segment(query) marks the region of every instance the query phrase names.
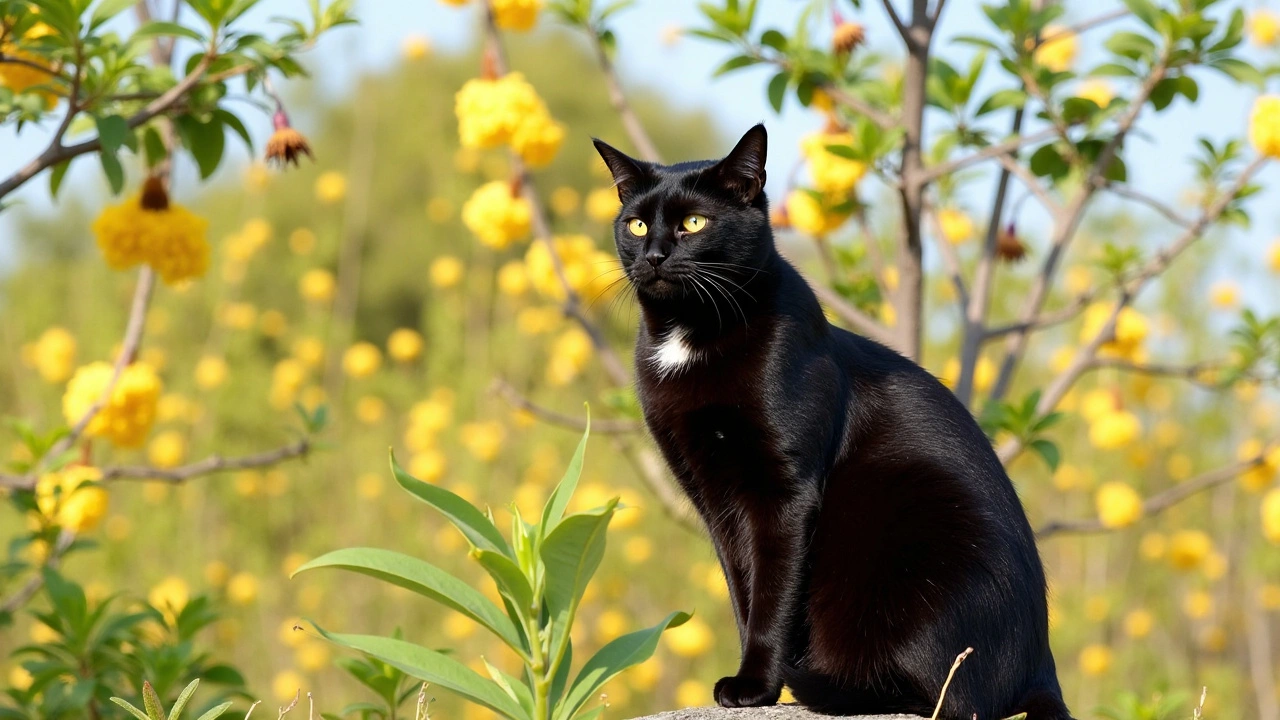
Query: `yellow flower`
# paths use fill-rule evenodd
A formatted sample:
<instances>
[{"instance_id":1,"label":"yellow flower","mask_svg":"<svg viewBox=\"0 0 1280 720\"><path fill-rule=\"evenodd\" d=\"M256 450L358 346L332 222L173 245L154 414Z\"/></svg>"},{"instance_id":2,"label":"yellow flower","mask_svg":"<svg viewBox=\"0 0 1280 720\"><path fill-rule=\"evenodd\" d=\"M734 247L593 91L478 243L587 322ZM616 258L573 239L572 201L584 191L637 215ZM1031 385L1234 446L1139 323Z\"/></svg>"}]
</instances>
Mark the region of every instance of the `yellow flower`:
<instances>
[{"instance_id":1,"label":"yellow flower","mask_svg":"<svg viewBox=\"0 0 1280 720\"><path fill-rule=\"evenodd\" d=\"M497 273L497 284L500 291L510 297L518 297L524 295L529 290L529 280L524 264L516 259L504 264Z\"/></svg>"},{"instance_id":2,"label":"yellow flower","mask_svg":"<svg viewBox=\"0 0 1280 720\"><path fill-rule=\"evenodd\" d=\"M598 301L614 290L609 287L617 278L612 271L620 266L612 254L599 250L592 239L585 235L576 234L555 237L552 242L564 273L564 279L572 290L590 301ZM531 244L525 256L525 265L528 278L533 288L542 296L558 301L564 299L566 294L555 267L547 242L536 242Z\"/></svg>"},{"instance_id":3,"label":"yellow flower","mask_svg":"<svg viewBox=\"0 0 1280 720\"><path fill-rule=\"evenodd\" d=\"M989 358L980 357L974 367L973 376L973 388L980 393L987 391L993 386L997 375L997 369L995 365ZM946 385L953 388L959 378L960 370L960 362L958 358L953 357L948 359L944 366L940 380Z\"/></svg>"},{"instance_id":4,"label":"yellow flower","mask_svg":"<svg viewBox=\"0 0 1280 720\"><path fill-rule=\"evenodd\" d=\"M1135 639L1141 639L1147 637L1154 627L1155 621L1154 615L1151 612L1144 609L1135 609L1126 614L1123 625L1125 633L1128 637Z\"/></svg>"},{"instance_id":5,"label":"yellow flower","mask_svg":"<svg viewBox=\"0 0 1280 720\"><path fill-rule=\"evenodd\" d=\"M107 401L85 429L86 436L104 437L118 447L130 448L142 445L155 419L157 402L162 390L162 383L150 365L138 362L124 368ZM63 400L63 414L68 424L75 425L101 397L109 384L114 373L113 365L105 362L95 362L78 369L67 385Z\"/></svg>"},{"instance_id":6,"label":"yellow flower","mask_svg":"<svg viewBox=\"0 0 1280 720\"><path fill-rule=\"evenodd\" d=\"M359 476L356 481L357 491L358 496L364 499L371 500L377 499L382 495L384 483L382 476L375 473L366 473Z\"/></svg>"},{"instance_id":7,"label":"yellow flower","mask_svg":"<svg viewBox=\"0 0 1280 720\"><path fill-rule=\"evenodd\" d=\"M382 399L375 396L363 396L357 400L355 408L355 413L358 420L363 423L372 425L380 422L385 415L386 409L386 404Z\"/></svg>"},{"instance_id":8,"label":"yellow flower","mask_svg":"<svg viewBox=\"0 0 1280 720\"><path fill-rule=\"evenodd\" d=\"M381 364L381 353L378 347L368 342L362 341L354 344L347 349L343 356L343 368L347 375L353 378L364 378L373 375L379 368Z\"/></svg>"},{"instance_id":9,"label":"yellow flower","mask_svg":"<svg viewBox=\"0 0 1280 720\"><path fill-rule=\"evenodd\" d=\"M37 506L41 514L59 526L77 533L86 533L96 528L108 511L109 497L107 490L101 486L88 484L101 480L102 474L98 468L80 465L67 467L58 472L43 474L36 484L36 496Z\"/></svg>"},{"instance_id":10,"label":"yellow flower","mask_svg":"<svg viewBox=\"0 0 1280 720\"><path fill-rule=\"evenodd\" d=\"M272 692L276 700L281 703L288 703L299 695L305 681L296 671L287 670L277 673L272 680Z\"/></svg>"},{"instance_id":11,"label":"yellow flower","mask_svg":"<svg viewBox=\"0 0 1280 720\"><path fill-rule=\"evenodd\" d=\"M189 587L185 581L176 576L169 576L153 587L148 594L148 601L153 607L162 612L171 624L175 621L176 616L182 612L190 597Z\"/></svg>"},{"instance_id":12,"label":"yellow flower","mask_svg":"<svg viewBox=\"0 0 1280 720\"><path fill-rule=\"evenodd\" d=\"M22 666L14 666L10 671L8 678L9 684L12 688L20 692L24 692L29 689L33 681L33 675Z\"/></svg>"},{"instance_id":13,"label":"yellow flower","mask_svg":"<svg viewBox=\"0 0 1280 720\"><path fill-rule=\"evenodd\" d=\"M825 195L840 197L849 195L866 173L867 167L864 163L843 157L830 151L827 147L833 145L850 147L855 143L852 135L846 132L830 133L821 132L809 135L802 139L801 144L802 153L807 160L811 177L816 188Z\"/></svg>"},{"instance_id":14,"label":"yellow flower","mask_svg":"<svg viewBox=\"0 0 1280 720\"><path fill-rule=\"evenodd\" d=\"M331 654L328 643L322 640L310 639L299 645L295 652L295 660L298 666L305 672L318 672L328 667L331 658Z\"/></svg>"},{"instance_id":15,"label":"yellow flower","mask_svg":"<svg viewBox=\"0 0 1280 720\"><path fill-rule=\"evenodd\" d=\"M31 627L30 634L31 640L38 644L49 644L57 642L62 638L60 633L42 622L37 622Z\"/></svg>"},{"instance_id":16,"label":"yellow flower","mask_svg":"<svg viewBox=\"0 0 1280 720\"><path fill-rule=\"evenodd\" d=\"M413 455L410 459L408 470L411 475L426 482L436 482L443 477L447 469L447 457L437 449L427 449Z\"/></svg>"},{"instance_id":17,"label":"yellow flower","mask_svg":"<svg viewBox=\"0 0 1280 720\"><path fill-rule=\"evenodd\" d=\"M1176 570L1187 571L1194 570L1202 565L1206 559L1213 551L1213 542L1208 534L1200 530L1179 530L1170 537L1168 544L1167 555L1170 563Z\"/></svg>"},{"instance_id":18,"label":"yellow flower","mask_svg":"<svg viewBox=\"0 0 1280 720\"><path fill-rule=\"evenodd\" d=\"M1099 354L1105 356L1132 358L1141 350L1142 344L1149 332L1149 323L1143 314L1127 306L1121 310L1116 319L1113 338L1107 340L1100 348ZM1114 310L1114 306L1109 303L1094 303L1086 308L1079 337L1081 343L1089 343L1101 332Z\"/></svg>"},{"instance_id":19,"label":"yellow flower","mask_svg":"<svg viewBox=\"0 0 1280 720\"><path fill-rule=\"evenodd\" d=\"M1115 529L1129 526L1137 522L1143 515L1142 497L1130 486L1121 482L1113 481L1103 484L1097 491L1095 501L1099 520L1104 527Z\"/></svg>"},{"instance_id":20,"label":"yellow flower","mask_svg":"<svg viewBox=\"0 0 1280 720\"><path fill-rule=\"evenodd\" d=\"M46 24L41 22L33 24L15 43L7 32L6 42L0 43L0 54L21 62L8 62L0 63L0 87L9 89L16 94L32 91L41 99L46 110L57 104L58 96L53 90L55 69L51 69L39 54L22 49L24 41L30 41L50 34L54 31Z\"/></svg>"},{"instance_id":21,"label":"yellow flower","mask_svg":"<svg viewBox=\"0 0 1280 720\"><path fill-rule=\"evenodd\" d=\"M321 174L315 181L315 194L318 200L325 204L334 204L343 200L347 192L347 181L344 175L337 171L328 171Z\"/></svg>"},{"instance_id":22,"label":"yellow flower","mask_svg":"<svg viewBox=\"0 0 1280 720\"><path fill-rule=\"evenodd\" d=\"M148 448L148 458L152 465L161 468L172 468L181 464L186 457L187 445L185 437L177 431L170 430L157 434L151 441Z\"/></svg>"},{"instance_id":23,"label":"yellow flower","mask_svg":"<svg viewBox=\"0 0 1280 720\"><path fill-rule=\"evenodd\" d=\"M685 623L664 633L663 638L666 642L669 649L675 654L682 657L691 658L706 654L715 645L715 637L709 626L698 617L693 617Z\"/></svg>"},{"instance_id":24,"label":"yellow flower","mask_svg":"<svg viewBox=\"0 0 1280 720\"><path fill-rule=\"evenodd\" d=\"M327 270L319 268L313 268L303 274L299 282L299 292L303 299L311 303L320 304L328 303L334 295L336 284L333 274Z\"/></svg>"},{"instance_id":25,"label":"yellow flower","mask_svg":"<svg viewBox=\"0 0 1280 720\"><path fill-rule=\"evenodd\" d=\"M1240 293L1239 288L1235 283L1228 281L1217 283L1210 289L1210 301L1212 305L1219 309L1232 309L1238 306L1240 301Z\"/></svg>"},{"instance_id":26,"label":"yellow flower","mask_svg":"<svg viewBox=\"0 0 1280 720\"><path fill-rule=\"evenodd\" d=\"M387 354L395 361L401 363L410 363L417 359L423 351L424 341L421 334L410 328L401 328L394 330L387 338Z\"/></svg>"},{"instance_id":27,"label":"yellow flower","mask_svg":"<svg viewBox=\"0 0 1280 720\"><path fill-rule=\"evenodd\" d=\"M402 42L402 54L405 59L412 62L425 59L431 53L431 46L429 40L424 36L420 34L413 34L406 37Z\"/></svg>"},{"instance_id":28,"label":"yellow flower","mask_svg":"<svg viewBox=\"0 0 1280 720\"><path fill-rule=\"evenodd\" d=\"M676 704L681 707L696 707L707 706L713 703L712 689L702 682L694 679L688 679L681 682L676 688L675 699ZM679 628L667 632L673 632Z\"/></svg>"},{"instance_id":29,"label":"yellow flower","mask_svg":"<svg viewBox=\"0 0 1280 720\"><path fill-rule=\"evenodd\" d=\"M849 213L830 210L823 201L810 192L803 190L792 190L785 199L785 208L791 225L800 231L816 237L822 237L839 228L847 220Z\"/></svg>"},{"instance_id":30,"label":"yellow flower","mask_svg":"<svg viewBox=\"0 0 1280 720\"><path fill-rule=\"evenodd\" d=\"M1239 445L1237 452L1237 459L1241 461L1251 461L1261 456L1264 460L1257 465L1251 467L1242 473L1240 477L1241 485L1250 492L1260 492L1266 489L1272 484L1280 470L1280 445L1267 451L1261 440L1251 439Z\"/></svg>"},{"instance_id":31,"label":"yellow flower","mask_svg":"<svg viewBox=\"0 0 1280 720\"><path fill-rule=\"evenodd\" d=\"M285 358L276 363L273 369L269 401L272 406L278 409L286 409L293 405L301 388L307 377L307 368L303 363L294 358Z\"/></svg>"},{"instance_id":32,"label":"yellow flower","mask_svg":"<svg viewBox=\"0 0 1280 720\"><path fill-rule=\"evenodd\" d=\"M506 30L526 31L532 28L536 22L537 16L543 5L543 0L491 0L490 5L495 21L499 28Z\"/></svg>"},{"instance_id":33,"label":"yellow flower","mask_svg":"<svg viewBox=\"0 0 1280 720\"><path fill-rule=\"evenodd\" d=\"M1265 495L1261 504L1262 527L1264 537L1272 543L1280 544L1280 489L1273 489Z\"/></svg>"},{"instance_id":34,"label":"yellow flower","mask_svg":"<svg viewBox=\"0 0 1280 720\"><path fill-rule=\"evenodd\" d=\"M309 229L305 228L297 228L289 236L288 244L291 252L296 255L303 256L308 255L314 250L317 240L315 233Z\"/></svg>"},{"instance_id":35,"label":"yellow flower","mask_svg":"<svg viewBox=\"0 0 1280 720\"><path fill-rule=\"evenodd\" d=\"M1098 677L1106 674L1112 665L1112 652L1110 648L1101 644L1092 644L1083 648L1079 655L1078 661L1081 672L1087 676Z\"/></svg>"},{"instance_id":36,"label":"yellow flower","mask_svg":"<svg viewBox=\"0 0 1280 720\"><path fill-rule=\"evenodd\" d=\"M46 329L29 348L29 356L24 351L24 360L31 366L35 368L43 380L50 383L62 383L71 375L74 366L77 344L73 335L64 328L55 326Z\"/></svg>"},{"instance_id":37,"label":"yellow flower","mask_svg":"<svg viewBox=\"0 0 1280 720\"><path fill-rule=\"evenodd\" d=\"M294 358L308 368L316 369L323 363L325 355L325 347L323 342L313 337L301 337L291 345L291 352Z\"/></svg>"},{"instance_id":38,"label":"yellow flower","mask_svg":"<svg viewBox=\"0 0 1280 720\"><path fill-rule=\"evenodd\" d=\"M531 226L531 211L528 201L516 194L510 182L498 180L488 183L478 188L463 206L461 216L464 224L482 244L501 251L529 234Z\"/></svg>"},{"instance_id":39,"label":"yellow flower","mask_svg":"<svg viewBox=\"0 0 1280 720\"><path fill-rule=\"evenodd\" d=\"M1269 269L1275 273L1280 274L1280 241L1276 241L1272 245L1269 251L1268 262Z\"/></svg>"},{"instance_id":40,"label":"yellow flower","mask_svg":"<svg viewBox=\"0 0 1280 720\"><path fill-rule=\"evenodd\" d=\"M937 212L937 219L943 238L952 244L957 245L962 244L972 239L975 234L975 224L969 215L963 211L955 208L943 208Z\"/></svg>"},{"instance_id":41,"label":"yellow flower","mask_svg":"<svg viewBox=\"0 0 1280 720\"><path fill-rule=\"evenodd\" d=\"M1115 96L1114 88L1104 79L1089 79L1084 81L1078 86L1075 95L1080 98L1092 101L1101 108L1106 108Z\"/></svg>"},{"instance_id":42,"label":"yellow flower","mask_svg":"<svg viewBox=\"0 0 1280 720\"><path fill-rule=\"evenodd\" d=\"M1259 8L1250 13L1247 22L1247 30L1251 41L1255 46L1264 47L1274 45L1280 33L1280 17L1274 12L1265 8Z\"/></svg>"},{"instance_id":43,"label":"yellow flower","mask_svg":"<svg viewBox=\"0 0 1280 720\"><path fill-rule=\"evenodd\" d=\"M455 112L458 120L460 142L464 148L492 148L511 142L518 128L531 118L545 118L550 114L535 90L520 73L511 73L497 79L476 78L466 82L455 97Z\"/></svg>"},{"instance_id":44,"label":"yellow flower","mask_svg":"<svg viewBox=\"0 0 1280 720\"><path fill-rule=\"evenodd\" d=\"M435 259L429 267L429 275L432 285L438 288L450 288L456 286L462 278L464 270L463 264L458 258L446 255Z\"/></svg>"},{"instance_id":45,"label":"yellow flower","mask_svg":"<svg viewBox=\"0 0 1280 720\"><path fill-rule=\"evenodd\" d=\"M1035 62L1055 72L1061 72L1069 70L1074 63L1078 50L1078 39L1075 33L1070 31L1063 27L1050 24L1041 31L1041 38L1049 38L1049 41L1041 44L1034 50L1033 57Z\"/></svg>"},{"instance_id":46,"label":"yellow flower","mask_svg":"<svg viewBox=\"0 0 1280 720\"><path fill-rule=\"evenodd\" d=\"M225 586L231 576L231 571L229 566L224 562L217 559L206 564L203 574L206 582L211 586L215 588L219 588Z\"/></svg>"},{"instance_id":47,"label":"yellow flower","mask_svg":"<svg viewBox=\"0 0 1280 720\"><path fill-rule=\"evenodd\" d=\"M592 343L589 335L578 326L573 326L558 336L553 343L546 371L547 382L553 386L562 387L573 381L581 372L589 362L592 352Z\"/></svg>"},{"instance_id":48,"label":"yellow flower","mask_svg":"<svg viewBox=\"0 0 1280 720\"><path fill-rule=\"evenodd\" d=\"M626 561L631 564L636 565L644 563L652 556L653 550L653 543L649 538L642 536L637 536L627 540L623 547L623 555Z\"/></svg>"},{"instance_id":49,"label":"yellow flower","mask_svg":"<svg viewBox=\"0 0 1280 720\"><path fill-rule=\"evenodd\" d=\"M593 220L599 223L612 223L615 219L621 206L620 200L616 189L612 187L601 187L589 192L586 199L586 214Z\"/></svg>"},{"instance_id":50,"label":"yellow flower","mask_svg":"<svg viewBox=\"0 0 1280 720\"><path fill-rule=\"evenodd\" d=\"M107 265L113 269L123 270L141 263L150 265L160 276L165 283L171 285L204 275L209 265L210 249L206 236L208 222L178 204L165 201L165 207L158 209L143 208L141 195L135 195L116 205L106 206L94 222L92 228Z\"/></svg>"},{"instance_id":51,"label":"yellow flower","mask_svg":"<svg viewBox=\"0 0 1280 720\"><path fill-rule=\"evenodd\" d=\"M1264 610L1271 611L1280 610L1280 584L1268 583L1262 586L1258 591L1258 603Z\"/></svg>"},{"instance_id":52,"label":"yellow flower","mask_svg":"<svg viewBox=\"0 0 1280 720\"><path fill-rule=\"evenodd\" d=\"M528 336L534 336L548 333L560 325L563 319L563 311L558 307L550 306L548 307L530 307L521 309L516 318L517 329L520 334Z\"/></svg>"},{"instance_id":53,"label":"yellow flower","mask_svg":"<svg viewBox=\"0 0 1280 720\"><path fill-rule=\"evenodd\" d=\"M541 168L550 164L558 152L565 138L565 127L546 114L535 114L518 125L513 133L511 144L530 168Z\"/></svg>"},{"instance_id":54,"label":"yellow flower","mask_svg":"<svg viewBox=\"0 0 1280 720\"><path fill-rule=\"evenodd\" d=\"M506 433L500 422L493 421L469 423L464 425L460 429L460 440L464 447L476 458L484 462L491 462L497 457Z\"/></svg>"},{"instance_id":55,"label":"yellow flower","mask_svg":"<svg viewBox=\"0 0 1280 720\"><path fill-rule=\"evenodd\" d=\"M1084 612L1086 619L1092 622L1101 622L1107 619L1110 613L1111 605L1109 600L1104 596L1098 595L1088 597L1085 604Z\"/></svg>"},{"instance_id":56,"label":"yellow flower","mask_svg":"<svg viewBox=\"0 0 1280 720\"><path fill-rule=\"evenodd\" d=\"M233 605L246 606L252 604L257 598L259 586L257 578L248 572L240 572L230 578L226 586L227 598Z\"/></svg>"},{"instance_id":57,"label":"yellow flower","mask_svg":"<svg viewBox=\"0 0 1280 720\"><path fill-rule=\"evenodd\" d=\"M252 303L244 302L232 302L223 304L217 308L218 319L221 324L232 329L244 330L252 327L257 319L257 309Z\"/></svg>"},{"instance_id":58,"label":"yellow flower","mask_svg":"<svg viewBox=\"0 0 1280 720\"><path fill-rule=\"evenodd\" d=\"M1274 95L1260 96L1255 102L1251 115L1249 130L1250 141L1257 152L1262 155L1274 158L1280 158L1280 96Z\"/></svg>"},{"instance_id":59,"label":"yellow flower","mask_svg":"<svg viewBox=\"0 0 1280 720\"><path fill-rule=\"evenodd\" d=\"M1104 414L1091 423L1089 430L1089 438L1092 445L1098 449L1109 450L1121 449L1129 446L1138 438L1142 431L1141 423L1134 414L1125 410L1118 410Z\"/></svg>"},{"instance_id":60,"label":"yellow flower","mask_svg":"<svg viewBox=\"0 0 1280 720\"><path fill-rule=\"evenodd\" d=\"M1198 590L1187 593L1183 602L1183 609L1188 618L1195 620L1201 620L1207 618L1213 613L1214 607L1214 601L1212 596L1208 591Z\"/></svg>"},{"instance_id":61,"label":"yellow flower","mask_svg":"<svg viewBox=\"0 0 1280 720\"><path fill-rule=\"evenodd\" d=\"M561 186L553 190L549 197L549 203L553 212L558 216L563 217L572 215L578 208L581 201L581 197L577 190L569 186Z\"/></svg>"}]
</instances>

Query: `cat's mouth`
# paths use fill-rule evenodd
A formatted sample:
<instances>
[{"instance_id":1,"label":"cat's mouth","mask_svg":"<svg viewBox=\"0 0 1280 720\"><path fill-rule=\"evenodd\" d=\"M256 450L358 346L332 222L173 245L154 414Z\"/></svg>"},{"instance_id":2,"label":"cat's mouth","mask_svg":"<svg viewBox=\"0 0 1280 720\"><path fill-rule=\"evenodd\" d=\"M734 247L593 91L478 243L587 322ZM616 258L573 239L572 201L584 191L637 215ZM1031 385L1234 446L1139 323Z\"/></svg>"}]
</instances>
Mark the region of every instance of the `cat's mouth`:
<instances>
[{"instance_id":1,"label":"cat's mouth","mask_svg":"<svg viewBox=\"0 0 1280 720\"><path fill-rule=\"evenodd\" d=\"M632 283L641 294L657 297L668 297L679 293L685 284L682 278L682 274L663 269L661 266L655 268L646 263L635 265L629 275Z\"/></svg>"}]
</instances>

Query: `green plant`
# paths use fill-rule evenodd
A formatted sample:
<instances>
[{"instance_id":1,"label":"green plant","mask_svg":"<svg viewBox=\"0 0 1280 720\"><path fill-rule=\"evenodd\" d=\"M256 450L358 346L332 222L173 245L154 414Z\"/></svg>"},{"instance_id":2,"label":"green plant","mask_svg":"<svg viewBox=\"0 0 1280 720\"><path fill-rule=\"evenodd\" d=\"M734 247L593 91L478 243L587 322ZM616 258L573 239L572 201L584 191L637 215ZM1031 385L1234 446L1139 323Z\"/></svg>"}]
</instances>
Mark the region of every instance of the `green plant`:
<instances>
[{"instance_id":1,"label":"green plant","mask_svg":"<svg viewBox=\"0 0 1280 720\"><path fill-rule=\"evenodd\" d=\"M200 683L200 679L195 679L188 684L177 699L167 716L164 711L159 697L150 683L143 681L143 699L145 712L119 697L112 697L111 701L123 708L139 720L179 720L181 714ZM230 707L232 703L228 701L214 707L202 714L197 720L214 720L226 712Z\"/></svg>"},{"instance_id":2,"label":"green plant","mask_svg":"<svg viewBox=\"0 0 1280 720\"><path fill-rule=\"evenodd\" d=\"M6 689L0 699L0 720L52 720L115 717L109 702L120 703L116 695L125 695L146 703L148 695L171 698L185 685L200 677L229 689L222 696L239 694L245 682L239 672L228 665L214 663L196 644L196 636L220 617L206 597L198 596L185 603L181 609L170 608L167 613L149 605L123 612L116 611L118 596L90 602L81 586L46 567L43 572L43 591L49 602L49 610L30 612L47 630L48 638L16 649L12 657L21 659L22 682ZM151 678L139 687L138 678Z\"/></svg>"},{"instance_id":3,"label":"green plant","mask_svg":"<svg viewBox=\"0 0 1280 720\"><path fill-rule=\"evenodd\" d=\"M489 680L447 655L397 638L332 633L317 626L317 631L335 644L357 650L411 676L445 688L513 720L569 720L576 716L589 720L600 714L602 706L577 714L610 678L651 656L663 631L687 621L689 614L674 611L657 625L614 638L583 664L570 683L573 655L570 631L584 593L604 554L607 528L620 501L616 498L593 511L564 515L582 470L588 427L563 478L551 494L537 523L524 522L514 504L510 543L497 529L491 512L486 513L451 492L412 477L390 458L396 482L413 496L438 510L467 538L471 555L495 581L504 601L501 609L469 584L422 560L379 548L352 548L331 552L300 567L298 573L320 568L339 568L373 577L412 591L467 616L500 639L522 659L526 671L518 679L485 662Z\"/></svg>"},{"instance_id":4,"label":"green plant","mask_svg":"<svg viewBox=\"0 0 1280 720\"><path fill-rule=\"evenodd\" d=\"M1174 717L1182 717L1188 698L1185 693L1175 693L1167 695L1156 693L1148 700L1143 700L1137 693L1126 691L1117 695L1115 702L1109 706L1098 708L1096 714L1109 720L1167 720Z\"/></svg>"},{"instance_id":5,"label":"green plant","mask_svg":"<svg viewBox=\"0 0 1280 720\"><path fill-rule=\"evenodd\" d=\"M377 696L380 703L358 702L347 705L339 712L338 716L356 715L363 720L384 720L396 718L402 706L417 694L422 705L426 702L418 683L399 669L372 657L360 658L349 657L337 659L336 664ZM396 639L402 639L398 629L392 636Z\"/></svg>"}]
</instances>

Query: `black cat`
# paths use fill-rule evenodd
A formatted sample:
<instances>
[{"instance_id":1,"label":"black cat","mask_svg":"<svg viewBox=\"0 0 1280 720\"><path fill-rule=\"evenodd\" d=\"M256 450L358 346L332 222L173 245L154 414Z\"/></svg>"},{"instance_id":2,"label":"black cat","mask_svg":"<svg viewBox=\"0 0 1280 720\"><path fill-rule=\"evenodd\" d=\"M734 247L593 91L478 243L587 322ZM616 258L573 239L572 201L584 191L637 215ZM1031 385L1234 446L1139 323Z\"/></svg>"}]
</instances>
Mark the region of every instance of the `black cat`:
<instances>
[{"instance_id":1,"label":"black cat","mask_svg":"<svg viewBox=\"0 0 1280 720\"><path fill-rule=\"evenodd\" d=\"M948 688L942 718L995 720L1026 711L1029 720L1068 720L1048 641L1045 577L1020 500L990 444L966 408L930 374L892 350L829 324L811 288L775 248L765 193L766 131L757 124L724 159L664 166L638 161L597 140L595 146L612 172L623 205L614 226L617 250L642 310L635 360L644 418L674 474L705 521L728 581L741 642L741 668L715 685L715 701L726 707L773 705L785 683L803 705L829 714L904 713L931 715L953 658L967 647L975 648Z\"/></svg>"}]
</instances>

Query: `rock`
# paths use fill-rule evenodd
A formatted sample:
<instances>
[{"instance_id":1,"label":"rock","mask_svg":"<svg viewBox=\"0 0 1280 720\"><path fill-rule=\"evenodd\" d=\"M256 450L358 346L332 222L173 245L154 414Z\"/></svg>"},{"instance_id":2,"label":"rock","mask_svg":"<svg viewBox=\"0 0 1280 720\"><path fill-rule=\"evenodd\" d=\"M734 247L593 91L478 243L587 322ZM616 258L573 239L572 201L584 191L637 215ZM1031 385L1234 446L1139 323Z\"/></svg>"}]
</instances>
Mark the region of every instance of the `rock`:
<instances>
[{"instance_id":1,"label":"rock","mask_svg":"<svg viewBox=\"0 0 1280 720\"><path fill-rule=\"evenodd\" d=\"M771 706L752 708L735 708L709 707L689 708L665 712L636 720L831 720L831 716L823 715L810 711L796 704L783 704ZM900 715L877 715L873 716L846 716L860 720L922 720L916 716Z\"/></svg>"}]
</instances>

